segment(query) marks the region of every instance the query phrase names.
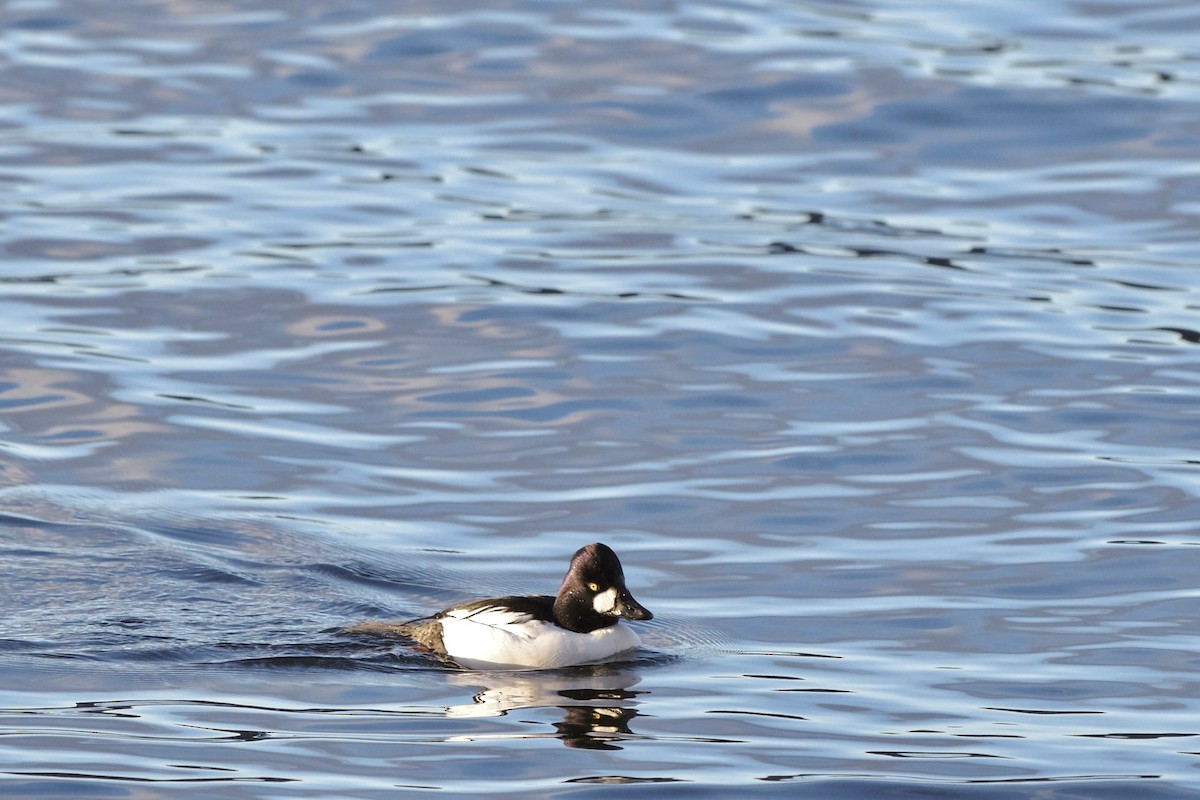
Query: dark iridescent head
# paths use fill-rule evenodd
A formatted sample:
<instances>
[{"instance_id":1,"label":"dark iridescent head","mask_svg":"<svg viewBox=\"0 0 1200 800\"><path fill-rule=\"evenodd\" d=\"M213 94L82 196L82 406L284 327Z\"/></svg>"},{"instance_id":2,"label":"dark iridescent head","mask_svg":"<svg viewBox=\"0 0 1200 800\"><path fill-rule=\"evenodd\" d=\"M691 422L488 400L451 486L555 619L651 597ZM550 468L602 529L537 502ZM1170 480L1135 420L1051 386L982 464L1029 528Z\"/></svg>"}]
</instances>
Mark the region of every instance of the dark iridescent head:
<instances>
[{"instance_id":1,"label":"dark iridescent head","mask_svg":"<svg viewBox=\"0 0 1200 800\"><path fill-rule=\"evenodd\" d=\"M586 632L613 625L621 618L632 620L648 620L653 618L652 613L637 602L626 588L623 570L618 557L608 546L600 543L592 543L575 552L566 576L556 598L554 610L559 623L570 630Z\"/></svg>"}]
</instances>

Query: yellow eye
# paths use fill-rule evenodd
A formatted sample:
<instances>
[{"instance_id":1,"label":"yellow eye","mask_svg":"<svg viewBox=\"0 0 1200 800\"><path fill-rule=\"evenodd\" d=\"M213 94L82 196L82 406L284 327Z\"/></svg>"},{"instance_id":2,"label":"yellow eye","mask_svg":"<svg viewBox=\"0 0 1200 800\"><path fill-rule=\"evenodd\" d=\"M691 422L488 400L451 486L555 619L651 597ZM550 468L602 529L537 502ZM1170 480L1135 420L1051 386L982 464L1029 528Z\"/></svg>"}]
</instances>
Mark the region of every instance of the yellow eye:
<instances>
[{"instance_id":1,"label":"yellow eye","mask_svg":"<svg viewBox=\"0 0 1200 800\"><path fill-rule=\"evenodd\" d=\"M589 582L587 585L588 589L593 592L599 592L599 585L594 582Z\"/></svg>"}]
</instances>

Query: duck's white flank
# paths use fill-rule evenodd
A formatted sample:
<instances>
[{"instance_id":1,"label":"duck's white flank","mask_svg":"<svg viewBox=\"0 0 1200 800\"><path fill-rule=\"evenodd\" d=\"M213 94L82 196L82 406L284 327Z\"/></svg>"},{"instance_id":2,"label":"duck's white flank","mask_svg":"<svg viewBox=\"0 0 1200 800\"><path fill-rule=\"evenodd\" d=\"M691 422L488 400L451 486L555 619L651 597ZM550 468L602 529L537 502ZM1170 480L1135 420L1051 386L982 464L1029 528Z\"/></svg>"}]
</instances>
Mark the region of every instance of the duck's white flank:
<instances>
[{"instance_id":1,"label":"duck's white flank","mask_svg":"<svg viewBox=\"0 0 1200 800\"><path fill-rule=\"evenodd\" d=\"M616 624L587 633L576 633L552 623L534 619L528 614L518 613L502 607L487 607L480 609L450 609L440 618L442 639L447 654L464 667L472 668L505 667L522 667L542 669L603 661L638 647L641 642L637 634L627 626Z\"/></svg>"}]
</instances>

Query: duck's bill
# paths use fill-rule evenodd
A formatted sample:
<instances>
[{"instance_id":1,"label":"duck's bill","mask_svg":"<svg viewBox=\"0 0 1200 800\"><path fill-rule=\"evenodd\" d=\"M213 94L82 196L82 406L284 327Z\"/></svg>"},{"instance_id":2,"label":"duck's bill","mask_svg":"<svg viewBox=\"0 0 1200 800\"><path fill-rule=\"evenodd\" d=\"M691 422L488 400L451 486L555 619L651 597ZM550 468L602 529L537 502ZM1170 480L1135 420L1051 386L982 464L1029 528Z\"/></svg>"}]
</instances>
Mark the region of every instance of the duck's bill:
<instances>
[{"instance_id":1,"label":"duck's bill","mask_svg":"<svg viewBox=\"0 0 1200 800\"><path fill-rule=\"evenodd\" d=\"M631 620L648 620L653 619L653 614L647 609L635 600L629 592L624 592L619 597L615 608L616 616Z\"/></svg>"}]
</instances>

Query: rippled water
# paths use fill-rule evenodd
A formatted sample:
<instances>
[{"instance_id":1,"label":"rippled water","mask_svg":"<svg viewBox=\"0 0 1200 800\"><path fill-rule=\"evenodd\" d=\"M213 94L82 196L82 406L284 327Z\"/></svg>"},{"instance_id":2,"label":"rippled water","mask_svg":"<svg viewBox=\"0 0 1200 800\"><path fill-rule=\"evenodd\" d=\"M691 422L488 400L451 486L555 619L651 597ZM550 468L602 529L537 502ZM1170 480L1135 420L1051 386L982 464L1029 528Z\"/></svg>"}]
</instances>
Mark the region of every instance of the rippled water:
<instances>
[{"instance_id":1,"label":"rippled water","mask_svg":"<svg viewBox=\"0 0 1200 800\"><path fill-rule=\"evenodd\" d=\"M398 797L730 796L1156 798L1200 789L1197 495L1200 491L1200 293L1194 276L1200 196L1200 8L1189 2L844 3L724 2L289 4L18 0L0 8L0 487L0 553L7 577L0 618L0 793L10 796ZM553 591L574 548L600 539L621 553L633 593L656 614L636 662L544 674L450 671L405 647L342 632L361 620L412 617L481 593Z\"/></svg>"}]
</instances>

